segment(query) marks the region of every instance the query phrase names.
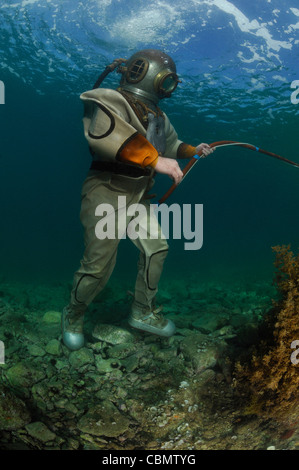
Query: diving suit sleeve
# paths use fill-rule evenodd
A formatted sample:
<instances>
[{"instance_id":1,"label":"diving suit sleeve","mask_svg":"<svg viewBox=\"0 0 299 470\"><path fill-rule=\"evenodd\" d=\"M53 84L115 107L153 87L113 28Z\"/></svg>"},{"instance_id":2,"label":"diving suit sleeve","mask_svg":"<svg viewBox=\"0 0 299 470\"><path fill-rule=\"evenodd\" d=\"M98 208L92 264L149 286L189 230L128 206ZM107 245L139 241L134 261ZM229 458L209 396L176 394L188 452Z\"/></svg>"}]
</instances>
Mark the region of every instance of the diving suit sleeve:
<instances>
[{"instance_id":1,"label":"diving suit sleeve","mask_svg":"<svg viewBox=\"0 0 299 470\"><path fill-rule=\"evenodd\" d=\"M128 140L130 141L124 144L118 153L117 159L124 161L133 163L139 165L143 167L150 166L154 167L156 164L159 156L157 151L149 141L145 137L138 133Z\"/></svg>"},{"instance_id":2,"label":"diving suit sleeve","mask_svg":"<svg viewBox=\"0 0 299 470\"><path fill-rule=\"evenodd\" d=\"M192 158L196 153L196 147L193 146L185 143L181 143L177 151L177 158L181 159L188 158Z\"/></svg>"}]
</instances>

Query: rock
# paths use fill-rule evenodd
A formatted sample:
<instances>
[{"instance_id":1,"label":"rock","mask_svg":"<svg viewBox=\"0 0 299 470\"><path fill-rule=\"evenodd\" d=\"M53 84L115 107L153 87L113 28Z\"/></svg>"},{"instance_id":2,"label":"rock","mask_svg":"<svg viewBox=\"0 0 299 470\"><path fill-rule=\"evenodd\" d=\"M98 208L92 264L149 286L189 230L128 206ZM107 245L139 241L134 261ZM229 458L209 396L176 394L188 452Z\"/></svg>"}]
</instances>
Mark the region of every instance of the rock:
<instances>
[{"instance_id":1,"label":"rock","mask_svg":"<svg viewBox=\"0 0 299 470\"><path fill-rule=\"evenodd\" d=\"M30 365L29 363L25 365L21 361L5 372L6 377L11 386L21 391L21 393L28 397L30 392L29 391L33 384L38 382L45 377L45 372Z\"/></svg>"},{"instance_id":2,"label":"rock","mask_svg":"<svg viewBox=\"0 0 299 470\"><path fill-rule=\"evenodd\" d=\"M101 353L101 352L103 349L103 342L99 341L100 342L92 343L88 343L87 347L91 349L94 353L95 354Z\"/></svg>"},{"instance_id":3,"label":"rock","mask_svg":"<svg viewBox=\"0 0 299 470\"><path fill-rule=\"evenodd\" d=\"M92 334L95 339L109 343L115 345L125 343L132 343L135 339L132 333L122 328L113 325L105 324L98 324L94 329Z\"/></svg>"},{"instance_id":4,"label":"rock","mask_svg":"<svg viewBox=\"0 0 299 470\"><path fill-rule=\"evenodd\" d=\"M229 319L226 316L222 315L215 315L205 314L200 316L196 319L197 320L192 321L192 327L204 333L208 333L213 332L228 324Z\"/></svg>"},{"instance_id":5,"label":"rock","mask_svg":"<svg viewBox=\"0 0 299 470\"><path fill-rule=\"evenodd\" d=\"M78 413L78 410L76 406L66 398L63 398L55 402L55 407L58 409L62 409L71 413L75 415Z\"/></svg>"},{"instance_id":6,"label":"rock","mask_svg":"<svg viewBox=\"0 0 299 470\"><path fill-rule=\"evenodd\" d=\"M27 349L30 355L37 357L42 357L46 354L45 350L38 346L34 344L28 346Z\"/></svg>"},{"instance_id":7,"label":"rock","mask_svg":"<svg viewBox=\"0 0 299 470\"><path fill-rule=\"evenodd\" d=\"M171 320L175 323L177 329L180 331L187 329L189 329L194 319L194 315L188 315L190 314L182 315L183 314L177 315L173 313L169 313L168 315L167 313L167 318Z\"/></svg>"},{"instance_id":8,"label":"rock","mask_svg":"<svg viewBox=\"0 0 299 470\"><path fill-rule=\"evenodd\" d=\"M60 323L61 319L61 312L55 311L49 311L45 313L42 319L42 322L49 324L58 323Z\"/></svg>"},{"instance_id":9,"label":"rock","mask_svg":"<svg viewBox=\"0 0 299 470\"><path fill-rule=\"evenodd\" d=\"M25 425L31 421L30 414L26 407L25 403L14 395L10 390L3 386L0 386L0 429L1 431L5 430L10 431L15 430L21 428Z\"/></svg>"},{"instance_id":10,"label":"rock","mask_svg":"<svg viewBox=\"0 0 299 470\"><path fill-rule=\"evenodd\" d=\"M69 361L73 368L77 369L87 364L93 364L94 362L94 356L92 352L89 349L85 348L81 348L80 350L71 352L69 356Z\"/></svg>"},{"instance_id":11,"label":"rock","mask_svg":"<svg viewBox=\"0 0 299 470\"><path fill-rule=\"evenodd\" d=\"M200 390L200 388L204 388L207 384L212 382L215 378L216 374L215 373L212 369L207 369L199 375L197 379L197 386Z\"/></svg>"},{"instance_id":12,"label":"rock","mask_svg":"<svg viewBox=\"0 0 299 470\"><path fill-rule=\"evenodd\" d=\"M137 399L130 398L126 400L126 406L128 410L129 415L136 421L143 424L144 423L145 415L144 411L145 407L145 405L142 401Z\"/></svg>"},{"instance_id":13,"label":"rock","mask_svg":"<svg viewBox=\"0 0 299 470\"><path fill-rule=\"evenodd\" d=\"M130 373L137 369L139 365L139 357L136 355L132 355L127 358L123 360L122 359L122 364L125 369L127 373Z\"/></svg>"},{"instance_id":14,"label":"rock","mask_svg":"<svg viewBox=\"0 0 299 470\"><path fill-rule=\"evenodd\" d=\"M182 336L189 336L189 335L194 333L195 332L189 329L184 327L185 328L178 328L177 326L176 330L176 334L178 334Z\"/></svg>"},{"instance_id":15,"label":"rock","mask_svg":"<svg viewBox=\"0 0 299 470\"><path fill-rule=\"evenodd\" d=\"M236 336L236 335L232 326L230 325L226 325L228 326L225 326L215 332L215 336L223 336L226 338L232 338Z\"/></svg>"},{"instance_id":16,"label":"rock","mask_svg":"<svg viewBox=\"0 0 299 470\"><path fill-rule=\"evenodd\" d=\"M124 433L129 429L130 421L127 417L123 416L118 410L110 401L107 400L102 403L90 409L78 422L78 427L81 432L96 436L117 437Z\"/></svg>"},{"instance_id":17,"label":"rock","mask_svg":"<svg viewBox=\"0 0 299 470\"><path fill-rule=\"evenodd\" d=\"M100 356L96 356L96 362L95 360L97 370L100 374L104 374L108 373L113 372L121 367L121 363L116 359L104 359Z\"/></svg>"},{"instance_id":18,"label":"rock","mask_svg":"<svg viewBox=\"0 0 299 470\"><path fill-rule=\"evenodd\" d=\"M59 358L58 360L56 360L55 364L55 368L59 370L61 370L65 368L69 367L69 363L64 359L60 360Z\"/></svg>"},{"instance_id":19,"label":"rock","mask_svg":"<svg viewBox=\"0 0 299 470\"><path fill-rule=\"evenodd\" d=\"M61 342L56 339L51 339L47 344L45 349L48 354L56 356L60 356L62 351Z\"/></svg>"},{"instance_id":20,"label":"rock","mask_svg":"<svg viewBox=\"0 0 299 470\"><path fill-rule=\"evenodd\" d=\"M170 348L168 349L161 349L156 352L154 356L154 358L164 362L169 363L173 358L177 357L177 349L175 348Z\"/></svg>"},{"instance_id":21,"label":"rock","mask_svg":"<svg viewBox=\"0 0 299 470\"><path fill-rule=\"evenodd\" d=\"M25 427L29 435L35 439L36 439L44 443L51 441L52 441L57 437L54 433L50 431L44 423L40 422L35 422L27 425Z\"/></svg>"},{"instance_id":22,"label":"rock","mask_svg":"<svg viewBox=\"0 0 299 470\"><path fill-rule=\"evenodd\" d=\"M222 350L224 346L224 342L218 340L217 342L213 341L206 335L200 333L187 336L181 343L181 350L185 358L191 362L194 368L197 372L201 372L207 369L215 367L217 363L218 358L221 354Z\"/></svg>"},{"instance_id":23,"label":"rock","mask_svg":"<svg viewBox=\"0 0 299 470\"><path fill-rule=\"evenodd\" d=\"M124 343L120 344L117 344L108 349L108 354L110 358L114 358L123 359L131 355L136 351L136 347L134 344L130 343Z\"/></svg>"},{"instance_id":24,"label":"rock","mask_svg":"<svg viewBox=\"0 0 299 470\"><path fill-rule=\"evenodd\" d=\"M53 405L51 403L49 399L49 390L48 383L46 383L46 381L41 382L43 383L38 383L34 385L33 384L32 391L31 389L33 399L36 407L37 407L45 413L47 409L52 409Z\"/></svg>"}]
</instances>

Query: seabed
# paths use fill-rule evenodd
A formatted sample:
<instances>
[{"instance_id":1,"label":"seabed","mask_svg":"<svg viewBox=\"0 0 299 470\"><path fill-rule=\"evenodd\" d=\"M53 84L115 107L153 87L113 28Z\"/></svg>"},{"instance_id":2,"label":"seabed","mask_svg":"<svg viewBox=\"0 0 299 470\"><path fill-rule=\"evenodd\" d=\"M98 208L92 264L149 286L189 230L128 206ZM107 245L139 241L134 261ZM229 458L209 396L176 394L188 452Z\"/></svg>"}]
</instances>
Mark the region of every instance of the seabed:
<instances>
[{"instance_id":1,"label":"seabed","mask_svg":"<svg viewBox=\"0 0 299 470\"><path fill-rule=\"evenodd\" d=\"M275 292L273 286L268 283L259 282L226 286L219 283L206 283L199 286L181 280L161 284L157 301L162 304L164 314L175 321L178 329L174 337L165 339L133 330L126 324L131 300L127 293L129 286L111 283L90 307L85 321L86 345L80 351L70 352L61 342L60 324L61 310L69 299L70 285L61 283L45 285L34 285L1 283L0 320L0 336L5 348L5 363L1 365L0 434L0 449L123 450L236 450L297 449L299 445L299 430L294 426L249 413L234 385L234 362L259 340L258 325L263 316L271 307Z\"/></svg>"}]
</instances>

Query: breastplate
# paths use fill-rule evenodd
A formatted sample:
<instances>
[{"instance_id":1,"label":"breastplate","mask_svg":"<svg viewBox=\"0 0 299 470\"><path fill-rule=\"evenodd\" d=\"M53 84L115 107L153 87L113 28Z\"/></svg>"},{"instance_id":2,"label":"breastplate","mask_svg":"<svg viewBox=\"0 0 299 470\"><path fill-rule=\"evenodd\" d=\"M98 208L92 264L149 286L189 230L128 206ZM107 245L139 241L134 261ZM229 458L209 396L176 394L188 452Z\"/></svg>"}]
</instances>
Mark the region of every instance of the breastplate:
<instances>
[{"instance_id":1,"label":"breastplate","mask_svg":"<svg viewBox=\"0 0 299 470\"><path fill-rule=\"evenodd\" d=\"M147 139L156 149L159 152L163 155L165 153L166 147L165 124L165 122L162 116L155 116L151 113L148 113L148 126L146 136Z\"/></svg>"}]
</instances>

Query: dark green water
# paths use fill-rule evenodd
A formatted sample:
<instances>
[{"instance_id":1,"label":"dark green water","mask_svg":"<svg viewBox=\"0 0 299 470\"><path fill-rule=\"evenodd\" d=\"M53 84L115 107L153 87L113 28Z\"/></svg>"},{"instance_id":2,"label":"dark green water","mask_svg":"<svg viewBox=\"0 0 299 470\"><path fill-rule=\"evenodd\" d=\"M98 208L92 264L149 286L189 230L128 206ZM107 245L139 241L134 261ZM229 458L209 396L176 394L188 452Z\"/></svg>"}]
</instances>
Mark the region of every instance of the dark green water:
<instances>
[{"instance_id":1,"label":"dark green water","mask_svg":"<svg viewBox=\"0 0 299 470\"><path fill-rule=\"evenodd\" d=\"M90 158L82 130L82 106L78 96L81 91L89 88L89 84L78 83L78 89L69 95L52 86L47 88L47 93L40 95L33 88L7 74L6 87L6 104L0 108L2 126L0 191L2 220L1 227L1 274L5 279L20 280L71 280L83 252L83 234L79 219L81 186L89 166ZM212 156L198 163L167 202L177 203L204 204L204 245L199 251L184 251L183 240L168 240L171 247L163 275L171 277L189 276L197 280L237 281L241 279L271 279L273 268L272 246L279 244L291 244L296 251L299 244L298 192L299 170L272 158L243 149L231 147L216 150ZM263 117L263 107L256 105L256 117L253 103L243 110L243 90L236 94L231 114L218 110L220 95L215 98L215 118L208 117L202 105L210 100L207 90L197 108L185 104L182 91L166 102L164 108L182 140L194 145L224 139L245 141L297 161L297 108L290 103L287 109L275 110L271 119L266 111ZM131 276L134 281L137 251L128 239L120 243L118 262L113 276ZM160 197L172 182L167 177L159 175L156 181L156 192ZM284 103L288 103L288 90L284 90ZM188 104L197 98L188 94ZM109 79L104 84L111 87Z\"/></svg>"},{"instance_id":2,"label":"dark green water","mask_svg":"<svg viewBox=\"0 0 299 470\"><path fill-rule=\"evenodd\" d=\"M83 252L83 234L79 219L81 187L90 163L90 156L83 136L81 92L91 88L98 75L108 63L117 57L128 57L137 50L150 47L163 49L174 58L182 83L172 98L161 103L182 140L194 145L221 140L242 140L299 162L297 135L299 106L291 103L291 82L298 79L297 9L291 1L246 2L242 0L228 1L153 2L91 1L85 4L68 0L64 2L32 1L5 3L1 7L1 47L0 79L5 85L5 105L0 105L1 140L0 159L1 241L0 246L1 274L6 280L60 281L71 280ZM221 148L205 160L200 161L167 203L204 204L204 244L199 251L184 251L183 240L169 240L170 252L165 267L164 278L186 276L200 280L237 281L241 279L271 279L273 272L272 245L290 244L296 252L299 244L298 195L299 170L266 156L239 148ZM129 274L134 282L137 257L136 249L127 240L120 243L118 263L113 276L123 278ZM158 177L156 183L156 191L159 198L172 182L166 177ZM119 77L111 74L102 85L116 88Z\"/></svg>"}]
</instances>

